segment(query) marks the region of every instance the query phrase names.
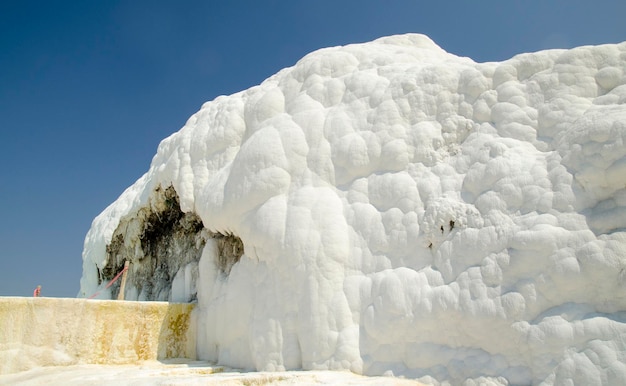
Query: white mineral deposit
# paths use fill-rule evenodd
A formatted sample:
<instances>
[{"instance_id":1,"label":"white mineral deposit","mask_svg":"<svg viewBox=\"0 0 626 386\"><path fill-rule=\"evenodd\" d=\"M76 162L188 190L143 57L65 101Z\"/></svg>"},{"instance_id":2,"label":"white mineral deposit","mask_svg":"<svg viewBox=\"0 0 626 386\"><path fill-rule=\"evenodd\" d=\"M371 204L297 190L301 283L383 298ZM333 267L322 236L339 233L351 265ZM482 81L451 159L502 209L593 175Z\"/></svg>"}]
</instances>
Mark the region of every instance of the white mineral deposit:
<instances>
[{"instance_id":1,"label":"white mineral deposit","mask_svg":"<svg viewBox=\"0 0 626 386\"><path fill-rule=\"evenodd\" d=\"M85 241L80 298L100 290L130 260L125 299L195 302L197 359L231 367L258 371L313 370L346 370L361 375L405 377L427 383L475 384L618 385L626 381L626 43L522 54L502 62L479 63L446 52L424 35L412 34L380 38L372 42L318 50L251 89L205 103L180 130L162 141L148 171L95 219ZM115 298L118 285L101 292L100 298Z\"/></svg>"}]
</instances>

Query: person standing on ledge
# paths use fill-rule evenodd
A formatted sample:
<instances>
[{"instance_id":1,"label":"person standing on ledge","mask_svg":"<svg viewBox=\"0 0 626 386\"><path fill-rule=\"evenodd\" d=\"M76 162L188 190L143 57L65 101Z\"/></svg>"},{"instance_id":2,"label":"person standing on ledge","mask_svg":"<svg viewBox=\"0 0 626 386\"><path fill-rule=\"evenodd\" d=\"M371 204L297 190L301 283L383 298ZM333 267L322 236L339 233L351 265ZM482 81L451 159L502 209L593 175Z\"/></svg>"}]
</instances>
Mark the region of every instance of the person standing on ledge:
<instances>
[{"instance_id":1,"label":"person standing on ledge","mask_svg":"<svg viewBox=\"0 0 626 386\"><path fill-rule=\"evenodd\" d=\"M40 297L41 293L41 285L38 285L36 289L35 289L33 293L33 297Z\"/></svg>"}]
</instances>

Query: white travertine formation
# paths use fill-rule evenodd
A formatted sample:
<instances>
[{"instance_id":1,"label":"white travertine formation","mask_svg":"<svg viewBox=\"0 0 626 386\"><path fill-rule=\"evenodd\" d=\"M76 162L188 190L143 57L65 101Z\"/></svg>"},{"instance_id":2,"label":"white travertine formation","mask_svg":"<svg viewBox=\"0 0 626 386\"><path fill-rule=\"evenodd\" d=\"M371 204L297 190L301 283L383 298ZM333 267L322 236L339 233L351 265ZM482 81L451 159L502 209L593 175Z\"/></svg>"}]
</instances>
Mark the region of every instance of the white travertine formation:
<instances>
[{"instance_id":1,"label":"white travertine formation","mask_svg":"<svg viewBox=\"0 0 626 386\"><path fill-rule=\"evenodd\" d=\"M177 132L162 142L148 172L96 218L86 238L81 294L91 294L99 288L98 273L107 263L106 248L121 220L148 206L156 188L174 186L183 212L194 212L208 231L238 236L244 244L244 254L227 275L219 270L216 240L207 239L194 270L182 266L173 280L171 298L188 298L190 289L197 290L198 357L231 366L262 370L305 369L345 369L364 374L392 374L458 383L470 379L487 379L496 384L621 384L626 378L626 139L626 43L523 54L501 63L479 63L447 53L422 34L386 37L369 43L324 49L311 54L253 88L208 102ZM142 293L130 287L129 293L140 300Z\"/></svg>"}]
</instances>

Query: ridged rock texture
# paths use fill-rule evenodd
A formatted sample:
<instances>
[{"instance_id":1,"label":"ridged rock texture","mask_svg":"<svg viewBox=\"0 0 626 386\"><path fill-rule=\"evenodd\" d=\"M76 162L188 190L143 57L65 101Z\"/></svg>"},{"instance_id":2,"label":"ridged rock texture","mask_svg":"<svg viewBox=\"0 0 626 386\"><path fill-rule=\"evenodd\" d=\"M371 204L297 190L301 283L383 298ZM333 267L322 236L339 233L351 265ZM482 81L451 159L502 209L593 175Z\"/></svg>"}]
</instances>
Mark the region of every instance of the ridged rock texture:
<instances>
[{"instance_id":1,"label":"ridged rock texture","mask_svg":"<svg viewBox=\"0 0 626 386\"><path fill-rule=\"evenodd\" d=\"M626 135L626 43L522 54L500 63L480 63L445 52L424 35L400 35L365 43L318 50L253 88L208 102L176 133L162 141L147 173L95 219L85 241L81 297L103 288L128 259L132 262L126 289L126 299L196 301L198 357L226 365L260 370L305 369L348 369L356 373L404 375L432 382L474 379L499 384L621 384L626 378ZM115 285L102 296L116 296Z\"/></svg>"}]
</instances>

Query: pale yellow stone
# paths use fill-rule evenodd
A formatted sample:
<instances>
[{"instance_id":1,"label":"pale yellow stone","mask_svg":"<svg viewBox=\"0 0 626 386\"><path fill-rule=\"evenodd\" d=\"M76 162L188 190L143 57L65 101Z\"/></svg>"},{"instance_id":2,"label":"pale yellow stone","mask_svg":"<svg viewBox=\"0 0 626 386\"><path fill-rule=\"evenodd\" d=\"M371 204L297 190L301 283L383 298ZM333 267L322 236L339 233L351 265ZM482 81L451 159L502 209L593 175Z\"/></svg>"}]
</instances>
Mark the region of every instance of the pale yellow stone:
<instances>
[{"instance_id":1,"label":"pale yellow stone","mask_svg":"<svg viewBox=\"0 0 626 386\"><path fill-rule=\"evenodd\" d=\"M2 297L0 301L0 374L22 371L41 366L64 366L78 364L132 364L144 361L177 358L196 359L195 330L191 314L195 305L160 302L140 302L59 298L36 298Z\"/></svg>"}]
</instances>

